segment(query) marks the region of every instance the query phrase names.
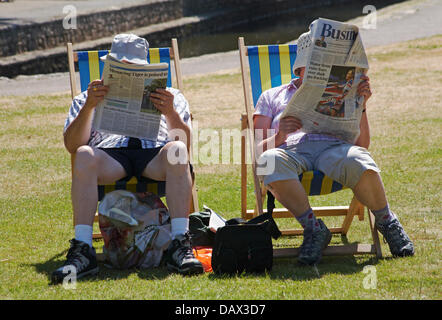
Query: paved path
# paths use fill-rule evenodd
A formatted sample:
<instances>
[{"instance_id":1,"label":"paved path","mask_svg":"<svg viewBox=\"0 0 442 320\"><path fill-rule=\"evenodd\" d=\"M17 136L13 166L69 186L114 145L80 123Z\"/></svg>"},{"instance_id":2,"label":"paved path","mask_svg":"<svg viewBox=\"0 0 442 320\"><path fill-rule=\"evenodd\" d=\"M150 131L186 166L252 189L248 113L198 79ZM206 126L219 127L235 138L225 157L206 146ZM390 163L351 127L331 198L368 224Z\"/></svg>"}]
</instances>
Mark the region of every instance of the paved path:
<instances>
[{"instance_id":1,"label":"paved path","mask_svg":"<svg viewBox=\"0 0 442 320\"><path fill-rule=\"evenodd\" d=\"M20 25L25 24L42 22L54 19L64 18L68 13L63 13L63 8L66 6L75 6L77 14L97 12L108 10L114 10L141 4L145 4L152 0L78 0L74 1L58 0L16 0L12 2L0 3L0 28L2 25L15 24Z\"/></svg>"},{"instance_id":2,"label":"paved path","mask_svg":"<svg viewBox=\"0 0 442 320\"><path fill-rule=\"evenodd\" d=\"M377 24L376 29L361 30L362 36L364 43L367 48L380 45L385 45L408 40L431 36L437 34L442 34L442 0L411 0L384 8L377 12ZM70 91L69 78L67 73L56 73L58 74L27 76L20 76L14 79L0 78L0 95L4 94L9 95L29 95L39 93L46 93L65 92ZM228 52L204 55L204 56L182 59L182 72L184 76L200 74L206 74L226 70L239 69L239 58L236 50ZM350 20L358 24L362 23L362 17Z\"/></svg>"},{"instance_id":3,"label":"paved path","mask_svg":"<svg viewBox=\"0 0 442 320\"><path fill-rule=\"evenodd\" d=\"M442 34L442 0L411 0L383 8L377 12L377 18L376 29L366 29L360 28L361 36L366 48L382 45L386 45L409 40L432 36L438 34ZM182 71L184 75L215 72L221 70L235 69L240 68L238 51L230 51L232 52L211 54L182 60ZM362 26L363 16L349 21Z\"/></svg>"}]
</instances>

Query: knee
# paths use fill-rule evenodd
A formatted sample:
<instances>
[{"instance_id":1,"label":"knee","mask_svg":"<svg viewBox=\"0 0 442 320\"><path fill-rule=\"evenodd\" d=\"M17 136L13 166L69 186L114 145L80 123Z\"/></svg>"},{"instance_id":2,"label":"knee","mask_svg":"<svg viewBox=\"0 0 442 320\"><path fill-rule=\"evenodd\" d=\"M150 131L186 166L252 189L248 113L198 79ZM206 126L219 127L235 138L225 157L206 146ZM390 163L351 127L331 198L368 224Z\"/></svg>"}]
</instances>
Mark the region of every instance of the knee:
<instances>
[{"instance_id":1,"label":"knee","mask_svg":"<svg viewBox=\"0 0 442 320\"><path fill-rule=\"evenodd\" d=\"M295 162L290 160L288 155L283 149L273 148L275 149L270 149L261 154L258 160L257 167L257 174L261 177L270 176L268 175L276 174L280 172L286 172L289 167L293 169L295 172L299 171L297 167L292 167L299 165Z\"/></svg>"},{"instance_id":2,"label":"knee","mask_svg":"<svg viewBox=\"0 0 442 320\"><path fill-rule=\"evenodd\" d=\"M343 172L341 172L341 177L343 180L343 184L353 189L358 185L364 184L364 181L368 180L371 181L371 177L379 176L379 170L375 164L370 164L358 158L350 157L344 160L343 166Z\"/></svg>"},{"instance_id":3,"label":"knee","mask_svg":"<svg viewBox=\"0 0 442 320\"><path fill-rule=\"evenodd\" d=\"M188 157L188 152L186 144L181 141L172 141L170 142L169 142L163 147L166 152L167 162L172 165L179 164L187 164L189 160Z\"/></svg>"},{"instance_id":4,"label":"knee","mask_svg":"<svg viewBox=\"0 0 442 320\"><path fill-rule=\"evenodd\" d=\"M258 163L260 164L264 164L268 162L275 161L275 159L280 157L280 152L278 149L274 148L273 149L269 149L262 153L258 159Z\"/></svg>"},{"instance_id":5,"label":"knee","mask_svg":"<svg viewBox=\"0 0 442 320\"><path fill-rule=\"evenodd\" d=\"M85 145L83 145L78 148L75 153L74 170L74 174L81 174L86 172L90 172L91 170L95 170L97 166L97 158L94 149L89 146Z\"/></svg>"},{"instance_id":6,"label":"knee","mask_svg":"<svg viewBox=\"0 0 442 320\"><path fill-rule=\"evenodd\" d=\"M189 169L189 156L186 144L180 141L173 141L168 143L164 146L168 169L174 173L180 175L186 173Z\"/></svg>"},{"instance_id":7,"label":"knee","mask_svg":"<svg viewBox=\"0 0 442 320\"><path fill-rule=\"evenodd\" d=\"M382 185L382 180L380 175L379 172L371 169L366 169L368 170L363 171L359 179L355 184L354 188L352 189L369 188L373 187L378 183Z\"/></svg>"},{"instance_id":8,"label":"knee","mask_svg":"<svg viewBox=\"0 0 442 320\"><path fill-rule=\"evenodd\" d=\"M279 149L269 149L262 153L258 159L257 164L257 170L259 175L262 176L266 176L273 173L276 167L276 163L282 162L281 161L282 155Z\"/></svg>"}]
</instances>

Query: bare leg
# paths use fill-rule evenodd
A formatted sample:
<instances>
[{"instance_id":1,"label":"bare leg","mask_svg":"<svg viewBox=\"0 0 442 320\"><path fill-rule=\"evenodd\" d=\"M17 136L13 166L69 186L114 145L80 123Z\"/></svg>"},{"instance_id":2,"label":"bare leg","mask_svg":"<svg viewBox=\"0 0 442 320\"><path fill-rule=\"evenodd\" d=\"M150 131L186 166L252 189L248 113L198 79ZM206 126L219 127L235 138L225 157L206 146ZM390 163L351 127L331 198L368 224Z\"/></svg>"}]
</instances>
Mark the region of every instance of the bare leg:
<instances>
[{"instance_id":1,"label":"bare leg","mask_svg":"<svg viewBox=\"0 0 442 320\"><path fill-rule=\"evenodd\" d=\"M118 162L101 150L84 145L78 148L76 152L73 166L71 195L74 214L75 234L75 239L71 239L71 246L67 255L67 260L64 265L57 269L52 273L51 278L54 283L59 283L63 281L67 275L65 268L69 267L74 269L78 278L88 275L97 274L99 269L97 264L95 251L92 245L92 226L97 205L98 199L98 194L97 185L100 183L112 183L126 175L124 168Z\"/></svg>"},{"instance_id":2,"label":"bare leg","mask_svg":"<svg viewBox=\"0 0 442 320\"><path fill-rule=\"evenodd\" d=\"M270 190L278 201L286 208L296 217L300 216L310 208L310 206L307 195L299 180L293 179L288 180L281 180L272 182L268 186Z\"/></svg>"},{"instance_id":3,"label":"bare leg","mask_svg":"<svg viewBox=\"0 0 442 320\"><path fill-rule=\"evenodd\" d=\"M387 205L387 201L382 181L380 175L376 172L372 170L366 170L361 177L359 181L353 189L354 194L359 201L370 209L375 216L376 227L381 233L388 244L392 255L401 257L414 255L414 245L406 233L396 216L392 213Z\"/></svg>"},{"instance_id":4,"label":"bare leg","mask_svg":"<svg viewBox=\"0 0 442 320\"><path fill-rule=\"evenodd\" d=\"M169 161L167 156L169 149L171 149L185 155L187 160L187 149L184 143L177 141L167 143L150 163L146 167L142 174L145 176L155 180L166 181L166 198L171 218L187 218L190 210L191 195L192 181L188 162L178 163L174 164Z\"/></svg>"},{"instance_id":5,"label":"bare leg","mask_svg":"<svg viewBox=\"0 0 442 320\"><path fill-rule=\"evenodd\" d=\"M303 264L310 265L315 264L320 261L322 255L322 251L329 243L332 236L330 232L321 220L316 220L316 219L310 206L307 195L299 180L295 179L288 180L281 180L270 183L271 191L277 200L287 208L296 218L300 222L304 229L304 239L299 252L298 261Z\"/></svg>"},{"instance_id":6,"label":"bare leg","mask_svg":"<svg viewBox=\"0 0 442 320\"><path fill-rule=\"evenodd\" d=\"M76 152L73 171L71 194L74 216L74 221L75 225L92 225L96 210L98 201L98 195L97 184L103 184L112 183L126 176L125 170L118 162L101 150L92 148L88 146L81 146Z\"/></svg>"},{"instance_id":7,"label":"bare leg","mask_svg":"<svg viewBox=\"0 0 442 320\"><path fill-rule=\"evenodd\" d=\"M168 270L184 274L199 274L205 271L200 261L196 259L193 253L188 227L188 218L190 209L192 181L189 166L187 148L183 142L178 141L174 141L166 144L152 161L148 164L143 172L143 175L156 180L166 181L166 198L171 220L171 231L172 241L167 249L165 259ZM179 163L174 163L176 159L175 154L181 155Z\"/></svg>"},{"instance_id":8,"label":"bare leg","mask_svg":"<svg viewBox=\"0 0 442 320\"><path fill-rule=\"evenodd\" d=\"M387 201L383 184L380 175L376 172L372 170L366 170L362 175L356 186L352 189L357 199L371 210L379 210L383 208L387 205Z\"/></svg>"}]
</instances>

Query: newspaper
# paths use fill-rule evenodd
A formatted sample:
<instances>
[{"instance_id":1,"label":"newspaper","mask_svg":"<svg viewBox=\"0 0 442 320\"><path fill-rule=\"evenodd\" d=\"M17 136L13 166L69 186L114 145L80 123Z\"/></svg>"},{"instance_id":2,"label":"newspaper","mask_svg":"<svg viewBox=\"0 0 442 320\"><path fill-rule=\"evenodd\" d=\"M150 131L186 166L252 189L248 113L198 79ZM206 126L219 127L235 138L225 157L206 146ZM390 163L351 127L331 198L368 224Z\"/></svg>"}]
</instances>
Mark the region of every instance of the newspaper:
<instances>
[{"instance_id":1,"label":"newspaper","mask_svg":"<svg viewBox=\"0 0 442 320\"><path fill-rule=\"evenodd\" d=\"M128 64L120 62L107 56L103 71L103 79L104 85L109 86L109 90L103 101L97 106L94 118L93 126L96 130L109 133L151 140L156 140L158 135L160 124L161 114L152 103L150 99L150 94L158 88L166 88L168 73L168 63L163 63L143 65Z\"/></svg>"},{"instance_id":2,"label":"newspaper","mask_svg":"<svg viewBox=\"0 0 442 320\"><path fill-rule=\"evenodd\" d=\"M305 50L306 67L302 84L290 100L281 117L292 116L299 118L303 124L302 131L309 133L319 133L332 135L346 141L353 143L359 135L359 126L364 102L363 97L357 97L357 88L361 77L368 71L368 62L357 26L327 19L319 18L310 25L309 31L298 45L298 55L300 50Z\"/></svg>"}]
</instances>

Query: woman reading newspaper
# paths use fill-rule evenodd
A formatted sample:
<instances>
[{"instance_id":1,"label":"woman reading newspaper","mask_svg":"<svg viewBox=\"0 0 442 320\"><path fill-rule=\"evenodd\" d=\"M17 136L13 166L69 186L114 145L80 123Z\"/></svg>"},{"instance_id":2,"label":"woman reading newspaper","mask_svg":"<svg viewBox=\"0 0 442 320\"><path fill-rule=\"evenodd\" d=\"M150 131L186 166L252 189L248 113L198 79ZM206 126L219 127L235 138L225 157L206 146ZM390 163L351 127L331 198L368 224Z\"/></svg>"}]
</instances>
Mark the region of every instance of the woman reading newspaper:
<instances>
[{"instance_id":1,"label":"woman reading newspaper","mask_svg":"<svg viewBox=\"0 0 442 320\"><path fill-rule=\"evenodd\" d=\"M258 142L258 149L263 151L258 161L259 164L274 163L274 170L259 175L268 189L272 192L276 199L291 212L304 228L304 240L301 246L298 261L303 264L315 264L320 261L323 249L328 245L331 239L331 233L322 220L315 217L306 194L297 176L306 171L318 170L340 183L352 189L357 199L371 210L375 216L376 226L386 240L393 256L409 256L414 254L413 244L403 229L397 217L391 210L387 201L379 169L367 149L370 142L369 124L365 110L367 100L372 96L368 76L363 76L357 88L357 95L363 99L363 111L360 123L360 134L352 144L329 134L313 133L304 133L301 120L292 116L280 117L287 104L302 84L307 60L305 51L298 44L297 55L292 71L299 77L289 83L268 90L262 93L257 103L254 114L254 124L255 130L263 129L263 139ZM298 43L311 40L308 31L299 37ZM268 129L274 129L274 135L266 134Z\"/></svg>"}]
</instances>

